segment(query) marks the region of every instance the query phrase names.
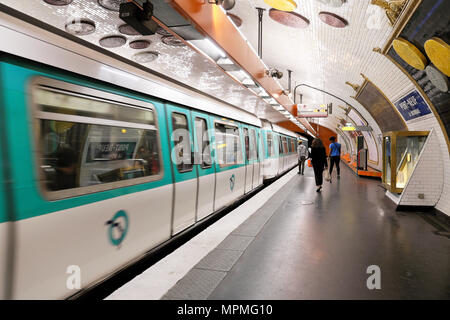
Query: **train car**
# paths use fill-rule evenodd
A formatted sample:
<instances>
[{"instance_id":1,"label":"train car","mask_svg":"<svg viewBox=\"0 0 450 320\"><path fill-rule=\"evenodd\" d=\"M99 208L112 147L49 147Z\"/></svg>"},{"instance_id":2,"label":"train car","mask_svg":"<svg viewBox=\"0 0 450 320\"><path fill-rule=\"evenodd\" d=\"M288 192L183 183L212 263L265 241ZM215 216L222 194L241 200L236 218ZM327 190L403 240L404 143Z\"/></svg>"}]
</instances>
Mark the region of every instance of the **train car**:
<instances>
[{"instance_id":1,"label":"train car","mask_svg":"<svg viewBox=\"0 0 450 320\"><path fill-rule=\"evenodd\" d=\"M275 124L263 120L263 127L262 127L264 147L263 174L263 179L266 180L274 179L288 170L297 164L297 142L298 135Z\"/></svg>"},{"instance_id":2,"label":"train car","mask_svg":"<svg viewBox=\"0 0 450 320\"><path fill-rule=\"evenodd\" d=\"M294 134L278 126L263 122L253 115L147 73L65 39L59 38L14 19L10 20L2 16L0 20L0 31L6 40L1 44L0 67L0 181L0 298L15 299L67 298L102 281L154 249L160 247L182 232L262 186L264 179L274 178L296 165ZM79 272L79 283L71 276Z\"/></svg>"}]
</instances>

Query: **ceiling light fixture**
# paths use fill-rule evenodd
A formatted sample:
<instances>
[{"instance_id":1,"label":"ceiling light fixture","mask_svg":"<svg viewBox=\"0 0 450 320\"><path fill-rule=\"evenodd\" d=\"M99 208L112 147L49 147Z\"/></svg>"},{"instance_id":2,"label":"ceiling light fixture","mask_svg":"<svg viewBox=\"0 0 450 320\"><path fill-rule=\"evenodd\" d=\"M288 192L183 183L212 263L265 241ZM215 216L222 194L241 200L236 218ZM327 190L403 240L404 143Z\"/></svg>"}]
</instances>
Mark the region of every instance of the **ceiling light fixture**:
<instances>
[{"instance_id":1,"label":"ceiling light fixture","mask_svg":"<svg viewBox=\"0 0 450 320\"><path fill-rule=\"evenodd\" d=\"M154 51L149 51L145 52L141 52L136 54L131 58L136 62L141 63L146 63L151 62L157 59L159 55L159 53Z\"/></svg>"},{"instance_id":2,"label":"ceiling light fixture","mask_svg":"<svg viewBox=\"0 0 450 320\"><path fill-rule=\"evenodd\" d=\"M110 48L114 48L122 46L126 43L126 39L124 36L114 35L112 36L108 36L103 38L99 40L100 45L103 47Z\"/></svg>"},{"instance_id":3,"label":"ceiling light fixture","mask_svg":"<svg viewBox=\"0 0 450 320\"><path fill-rule=\"evenodd\" d=\"M127 24L123 24L118 27L119 32L125 35L134 36L140 35L141 34L134 29L134 28Z\"/></svg>"},{"instance_id":4,"label":"ceiling light fixture","mask_svg":"<svg viewBox=\"0 0 450 320\"><path fill-rule=\"evenodd\" d=\"M227 56L224 51L207 38L203 38L205 39L196 40L192 40L188 41L191 45L193 45L196 49L216 62L220 60L220 59L227 58Z\"/></svg>"},{"instance_id":5,"label":"ceiling light fixture","mask_svg":"<svg viewBox=\"0 0 450 320\"><path fill-rule=\"evenodd\" d=\"M236 1L234 0L208 0L209 5L210 4L213 4L222 6L226 11L230 10L235 7Z\"/></svg>"},{"instance_id":6,"label":"ceiling light fixture","mask_svg":"<svg viewBox=\"0 0 450 320\"><path fill-rule=\"evenodd\" d=\"M96 28L95 24L96 23L91 20L83 18L76 18L65 25L65 28L67 32L78 36L82 36L90 34L94 32Z\"/></svg>"},{"instance_id":7,"label":"ceiling light fixture","mask_svg":"<svg viewBox=\"0 0 450 320\"><path fill-rule=\"evenodd\" d=\"M143 40L136 40L129 43L130 48L138 50L143 49L145 49L149 47L151 43L151 41L142 39Z\"/></svg>"},{"instance_id":8,"label":"ceiling light fixture","mask_svg":"<svg viewBox=\"0 0 450 320\"><path fill-rule=\"evenodd\" d=\"M295 1L291 0L264 0L265 3L274 8L283 11L292 11L296 9L297 7L297 5Z\"/></svg>"},{"instance_id":9,"label":"ceiling light fixture","mask_svg":"<svg viewBox=\"0 0 450 320\"><path fill-rule=\"evenodd\" d=\"M306 18L297 13L293 12L288 12L275 9L270 9L269 12L269 17L273 20L281 24L294 28L307 28L310 23L310 21Z\"/></svg>"},{"instance_id":10,"label":"ceiling light fixture","mask_svg":"<svg viewBox=\"0 0 450 320\"><path fill-rule=\"evenodd\" d=\"M117 11L118 12L120 8L120 4L126 2L126 0L98 0L99 5L106 9L113 11Z\"/></svg>"},{"instance_id":11,"label":"ceiling light fixture","mask_svg":"<svg viewBox=\"0 0 450 320\"><path fill-rule=\"evenodd\" d=\"M51 5L60 6L68 5L68 4L72 3L73 0L45 0L43 1Z\"/></svg>"}]
</instances>

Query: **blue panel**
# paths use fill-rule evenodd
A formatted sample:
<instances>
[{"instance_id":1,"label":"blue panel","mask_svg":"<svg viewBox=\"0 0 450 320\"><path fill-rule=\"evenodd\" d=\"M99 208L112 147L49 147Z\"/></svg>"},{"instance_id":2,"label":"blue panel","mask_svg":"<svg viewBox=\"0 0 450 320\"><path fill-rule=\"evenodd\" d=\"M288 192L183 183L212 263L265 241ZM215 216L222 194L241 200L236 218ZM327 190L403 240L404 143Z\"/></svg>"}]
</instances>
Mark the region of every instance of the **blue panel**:
<instances>
[{"instance_id":1,"label":"blue panel","mask_svg":"<svg viewBox=\"0 0 450 320\"><path fill-rule=\"evenodd\" d=\"M395 104L396 107L406 121L408 121L431 113L431 111L427 104L418 91L415 90L398 100Z\"/></svg>"}]
</instances>

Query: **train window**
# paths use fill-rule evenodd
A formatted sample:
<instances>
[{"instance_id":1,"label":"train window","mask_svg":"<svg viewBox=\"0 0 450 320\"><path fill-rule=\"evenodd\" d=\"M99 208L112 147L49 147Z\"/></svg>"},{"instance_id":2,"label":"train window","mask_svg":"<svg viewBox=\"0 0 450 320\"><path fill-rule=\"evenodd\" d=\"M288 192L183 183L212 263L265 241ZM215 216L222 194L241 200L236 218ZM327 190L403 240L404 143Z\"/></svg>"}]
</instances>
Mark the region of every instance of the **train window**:
<instances>
[{"instance_id":1,"label":"train window","mask_svg":"<svg viewBox=\"0 0 450 320\"><path fill-rule=\"evenodd\" d=\"M208 134L208 130L206 120L203 118L195 117L195 123L198 143L201 149L199 153L200 157L200 163L202 168L205 169L211 167L212 163L211 153L210 146L210 142ZM200 145L201 141L201 147Z\"/></svg>"},{"instance_id":2,"label":"train window","mask_svg":"<svg viewBox=\"0 0 450 320\"><path fill-rule=\"evenodd\" d=\"M250 160L250 143L248 129L246 128L244 128L244 138L245 152L247 161Z\"/></svg>"},{"instance_id":3,"label":"train window","mask_svg":"<svg viewBox=\"0 0 450 320\"><path fill-rule=\"evenodd\" d=\"M268 153L268 157L270 157L272 156L274 152L273 151L273 136L271 132L267 132L267 139Z\"/></svg>"},{"instance_id":4,"label":"train window","mask_svg":"<svg viewBox=\"0 0 450 320\"><path fill-rule=\"evenodd\" d=\"M251 145L252 147L250 150L250 159L252 160L256 160L257 158L257 145L255 131L254 129L251 129L250 132Z\"/></svg>"},{"instance_id":5,"label":"train window","mask_svg":"<svg viewBox=\"0 0 450 320\"><path fill-rule=\"evenodd\" d=\"M292 139L290 138L288 138L288 143L289 153L292 153L293 151Z\"/></svg>"},{"instance_id":6,"label":"train window","mask_svg":"<svg viewBox=\"0 0 450 320\"><path fill-rule=\"evenodd\" d=\"M279 140L278 138L279 142L279 154L282 155L283 153L283 146L282 137L280 136L278 136Z\"/></svg>"},{"instance_id":7,"label":"train window","mask_svg":"<svg viewBox=\"0 0 450 320\"><path fill-rule=\"evenodd\" d=\"M86 97L82 95L74 93L69 94L62 90L42 86L34 91L34 100L40 107L42 111L70 115L121 121L145 124L154 125L154 113L144 109L125 107L121 104L91 97Z\"/></svg>"},{"instance_id":8,"label":"train window","mask_svg":"<svg viewBox=\"0 0 450 320\"><path fill-rule=\"evenodd\" d=\"M115 104L111 101L81 95L42 86L33 86L33 101L37 107L36 116L38 134L37 139L43 184L50 198L58 199L100 191L160 179L160 156L157 130L154 124L154 110L139 108L120 103ZM95 108L95 112L88 109ZM108 117L107 112L112 112Z\"/></svg>"},{"instance_id":9,"label":"train window","mask_svg":"<svg viewBox=\"0 0 450 320\"><path fill-rule=\"evenodd\" d=\"M193 167L193 163L191 146L191 142L188 122L187 118L185 114L177 113L172 113L172 125L173 131L172 136L172 140L174 143L174 148L173 153L175 153L175 159L172 159L176 164L179 172L187 172L192 171Z\"/></svg>"},{"instance_id":10,"label":"train window","mask_svg":"<svg viewBox=\"0 0 450 320\"><path fill-rule=\"evenodd\" d=\"M230 125L219 123L215 123L216 150L219 165L222 167L239 164L243 162L242 150L240 136L238 127Z\"/></svg>"},{"instance_id":11,"label":"train window","mask_svg":"<svg viewBox=\"0 0 450 320\"><path fill-rule=\"evenodd\" d=\"M283 146L284 154L287 154L288 153L288 149L287 138L285 137L282 138L283 142Z\"/></svg>"}]
</instances>

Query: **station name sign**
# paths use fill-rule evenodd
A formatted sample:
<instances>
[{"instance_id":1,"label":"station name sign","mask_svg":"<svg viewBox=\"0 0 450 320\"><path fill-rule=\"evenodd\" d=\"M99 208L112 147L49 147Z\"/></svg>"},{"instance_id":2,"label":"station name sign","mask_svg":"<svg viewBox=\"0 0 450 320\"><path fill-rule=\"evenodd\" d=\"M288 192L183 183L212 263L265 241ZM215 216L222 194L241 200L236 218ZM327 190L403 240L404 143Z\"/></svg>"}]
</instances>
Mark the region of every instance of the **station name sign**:
<instances>
[{"instance_id":1,"label":"station name sign","mask_svg":"<svg viewBox=\"0 0 450 320\"><path fill-rule=\"evenodd\" d=\"M431 111L427 104L419 93L418 91L414 90L396 102L394 104L405 120L406 121L412 120L416 118L424 116L431 113Z\"/></svg>"}]
</instances>

